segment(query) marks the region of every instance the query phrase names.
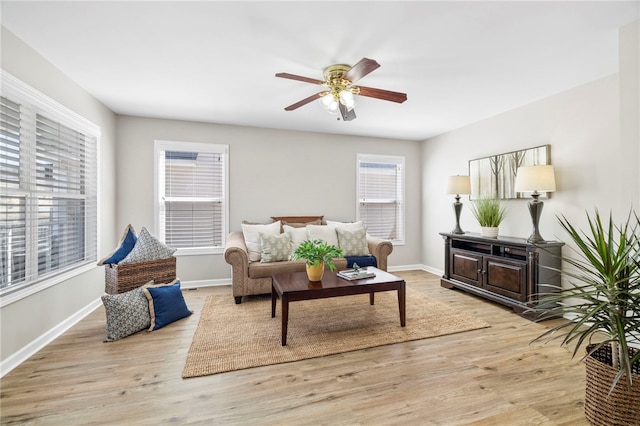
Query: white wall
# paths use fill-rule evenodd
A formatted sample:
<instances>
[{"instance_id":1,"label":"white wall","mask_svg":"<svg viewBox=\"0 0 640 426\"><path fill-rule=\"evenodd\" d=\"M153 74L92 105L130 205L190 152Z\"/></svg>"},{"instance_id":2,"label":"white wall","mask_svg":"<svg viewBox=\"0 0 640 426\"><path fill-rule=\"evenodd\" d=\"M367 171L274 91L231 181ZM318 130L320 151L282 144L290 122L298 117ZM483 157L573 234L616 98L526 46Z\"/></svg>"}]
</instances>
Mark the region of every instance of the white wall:
<instances>
[{"instance_id":1,"label":"white wall","mask_svg":"<svg viewBox=\"0 0 640 426\"><path fill-rule=\"evenodd\" d=\"M420 263L420 229L421 225L419 142L332 135L147 118L118 116L117 137L117 228L123 228L130 223L138 230L145 225L154 235L153 176L153 140L164 140L228 144L230 160L230 230L240 230L241 220L271 222L270 216L291 215L323 215L330 220L349 221L355 219L356 201L356 153L365 153L401 155L406 157L406 246L396 246L388 261L390 266ZM177 275L185 281L229 280L232 271L221 255L179 256Z\"/></svg>"},{"instance_id":2,"label":"white wall","mask_svg":"<svg viewBox=\"0 0 640 426\"><path fill-rule=\"evenodd\" d=\"M56 68L5 28L1 26L2 69L99 126L101 130L99 157L99 244L98 253L104 252L115 245L120 235L114 231L115 219L115 181L113 177L115 154L114 134L115 130L115 115ZM104 290L104 273L102 268L96 267L90 271L0 308L0 330L0 357L4 367L21 351L29 351L37 348L44 336L100 297Z\"/></svg>"},{"instance_id":3,"label":"white wall","mask_svg":"<svg viewBox=\"0 0 640 426\"><path fill-rule=\"evenodd\" d=\"M624 148L626 165L623 170L625 182L640 182L640 57L640 20L623 27L620 31L619 56L620 62L620 73L621 118L621 141ZM630 199L636 209L640 211L640 185L635 185L636 191L629 194Z\"/></svg>"},{"instance_id":4,"label":"white wall","mask_svg":"<svg viewBox=\"0 0 640 426\"><path fill-rule=\"evenodd\" d=\"M455 220L452 208L453 197L444 193L446 179L449 175L468 174L468 160L545 144L551 144L551 159L556 173L557 191L545 202L540 223L540 232L546 240L566 238L555 216L564 214L571 223L583 228L586 222L585 211L593 212L595 208L606 215L611 210L617 220L623 220L632 207L640 213L639 145L638 130L638 79L638 22L620 31L620 77L613 75L425 141L422 152L423 236L423 263L440 272L444 266L442 238L437 233L453 229ZM500 234L526 238L531 232L531 222L526 200L506 201L508 212L505 222L500 226ZM464 231L479 232L479 227L469 209L470 202L465 195L461 224Z\"/></svg>"}]
</instances>

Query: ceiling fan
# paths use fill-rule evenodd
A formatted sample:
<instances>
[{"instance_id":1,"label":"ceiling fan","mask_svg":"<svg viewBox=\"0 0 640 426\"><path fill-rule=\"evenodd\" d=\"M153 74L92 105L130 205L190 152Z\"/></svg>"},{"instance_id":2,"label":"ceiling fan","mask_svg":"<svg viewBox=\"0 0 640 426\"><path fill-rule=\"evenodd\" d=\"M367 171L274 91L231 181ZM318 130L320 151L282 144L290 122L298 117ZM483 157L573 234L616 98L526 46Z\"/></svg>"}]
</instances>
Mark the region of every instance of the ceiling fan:
<instances>
[{"instance_id":1,"label":"ceiling fan","mask_svg":"<svg viewBox=\"0 0 640 426\"><path fill-rule=\"evenodd\" d=\"M407 101L407 94L362 86L355 86L354 83L378 68L380 64L373 59L363 58L352 67L344 64L331 65L324 70L324 81L287 73L276 73L276 77L286 78L324 86L326 89L293 104L285 108L286 111L292 111L319 98L325 108L331 113L340 113L344 121L350 121L356 118L354 108L355 104L354 95L360 95L400 103Z\"/></svg>"}]
</instances>

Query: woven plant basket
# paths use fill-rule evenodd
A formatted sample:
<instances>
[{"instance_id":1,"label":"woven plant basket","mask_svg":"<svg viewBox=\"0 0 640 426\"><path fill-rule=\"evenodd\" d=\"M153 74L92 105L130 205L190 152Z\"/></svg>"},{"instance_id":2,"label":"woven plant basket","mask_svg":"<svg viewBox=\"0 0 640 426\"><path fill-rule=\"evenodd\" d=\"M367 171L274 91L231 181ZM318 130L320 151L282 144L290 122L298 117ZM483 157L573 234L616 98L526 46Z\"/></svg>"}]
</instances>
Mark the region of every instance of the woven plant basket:
<instances>
[{"instance_id":1,"label":"woven plant basket","mask_svg":"<svg viewBox=\"0 0 640 426\"><path fill-rule=\"evenodd\" d=\"M585 405L585 416L592 425L640 425L640 362L634 363L632 367L632 380L633 384L631 388L627 387L625 375L621 378L609 395L612 383L618 371L612 367L611 347L607 345L602 347L586 358L586 382ZM595 345L588 345L587 352L591 351ZM631 355L635 353L636 349L629 349Z\"/></svg>"},{"instance_id":2,"label":"woven plant basket","mask_svg":"<svg viewBox=\"0 0 640 426\"><path fill-rule=\"evenodd\" d=\"M176 279L176 259L174 256L164 259L126 264L111 264L105 265L105 292L111 294L117 294L125 292L141 286L152 280L157 284L162 283L168 283Z\"/></svg>"}]
</instances>

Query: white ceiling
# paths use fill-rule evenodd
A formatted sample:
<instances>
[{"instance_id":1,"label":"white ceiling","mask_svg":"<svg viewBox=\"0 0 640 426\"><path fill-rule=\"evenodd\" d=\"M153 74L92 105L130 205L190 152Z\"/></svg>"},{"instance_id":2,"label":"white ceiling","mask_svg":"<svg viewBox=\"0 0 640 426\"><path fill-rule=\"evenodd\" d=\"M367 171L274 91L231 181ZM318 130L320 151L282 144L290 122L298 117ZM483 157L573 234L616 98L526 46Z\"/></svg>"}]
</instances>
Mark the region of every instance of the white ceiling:
<instances>
[{"instance_id":1,"label":"white ceiling","mask_svg":"<svg viewBox=\"0 0 640 426\"><path fill-rule=\"evenodd\" d=\"M284 129L413 140L422 140L617 72L618 28L639 18L639 1L537 2L510 1L390 2L341 1L331 2L230 2L208 1L191 2L137 1L15 2L1 0L1 23L117 114L121 114ZM320 79L324 68L335 63L354 64L363 57L376 59L382 66L358 82L365 86L408 93L408 100L402 104L357 96L356 121L344 122L324 111L317 101L287 113L284 107L319 91L317 85L273 77L279 71Z\"/></svg>"}]
</instances>

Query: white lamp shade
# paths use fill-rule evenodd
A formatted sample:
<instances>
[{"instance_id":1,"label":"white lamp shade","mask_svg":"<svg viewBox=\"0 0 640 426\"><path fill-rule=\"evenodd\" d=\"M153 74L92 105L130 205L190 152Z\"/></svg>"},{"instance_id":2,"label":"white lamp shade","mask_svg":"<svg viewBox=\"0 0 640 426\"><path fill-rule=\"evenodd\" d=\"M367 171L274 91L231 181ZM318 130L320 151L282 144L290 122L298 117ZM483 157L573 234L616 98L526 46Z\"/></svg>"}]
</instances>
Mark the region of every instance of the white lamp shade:
<instances>
[{"instance_id":1,"label":"white lamp shade","mask_svg":"<svg viewBox=\"0 0 640 426\"><path fill-rule=\"evenodd\" d=\"M515 183L515 192L551 192L556 191L555 176L553 166L549 165L540 165L538 166L524 166L518 168Z\"/></svg>"},{"instance_id":2,"label":"white lamp shade","mask_svg":"<svg viewBox=\"0 0 640 426\"><path fill-rule=\"evenodd\" d=\"M446 192L448 194L457 194L455 195L464 194L471 194L471 189L470 180L469 176L462 176L458 175L456 176L449 176L448 180Z\"/></svg>"}]
</instances>

